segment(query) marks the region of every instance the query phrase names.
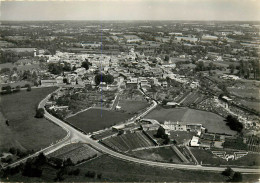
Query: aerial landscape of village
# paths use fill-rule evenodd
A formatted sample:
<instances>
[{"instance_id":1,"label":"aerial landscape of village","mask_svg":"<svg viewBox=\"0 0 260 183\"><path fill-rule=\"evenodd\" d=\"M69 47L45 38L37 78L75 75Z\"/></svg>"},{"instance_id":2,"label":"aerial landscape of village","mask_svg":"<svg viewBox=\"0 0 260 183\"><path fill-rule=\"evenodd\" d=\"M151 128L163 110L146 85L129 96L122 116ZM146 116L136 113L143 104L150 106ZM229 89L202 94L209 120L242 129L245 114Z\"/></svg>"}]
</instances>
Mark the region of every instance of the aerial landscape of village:
<instances>
[{"instance_id":1,"label":"aerial landscape of village","mask_svg":"<svg viewBox=\"0 0 260 183\"><path fill-rule=\"evenodd\" d=\"M10 182L152 182L256 182L260 180L260 97L259 93L260 81L260 21L216 21L140 20L68 21L64 20L52 21L6 21L0 23L0 182Z\"/></svg>"}]
</instances>

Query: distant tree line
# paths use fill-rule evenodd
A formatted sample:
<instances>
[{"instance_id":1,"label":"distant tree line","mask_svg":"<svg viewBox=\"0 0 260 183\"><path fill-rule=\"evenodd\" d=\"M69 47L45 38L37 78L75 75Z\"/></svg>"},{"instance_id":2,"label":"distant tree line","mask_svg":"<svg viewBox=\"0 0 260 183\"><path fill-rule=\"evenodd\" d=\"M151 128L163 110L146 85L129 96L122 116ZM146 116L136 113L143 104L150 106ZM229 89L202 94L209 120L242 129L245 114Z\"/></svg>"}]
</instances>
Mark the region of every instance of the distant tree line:
<instances>
[{"instance_id":1,"label":"distant tree line","mask_svg":"<svg viewBox=\"0 0 260 183\"><path fill-rule=\"evenodd\" d=\"M3 63L14 63L18 61L20 59L25 56L33 56L33 52L20 52L20 53L12 51L1 51L0 49L0 64Z\"/></svg>"}]
</instances>

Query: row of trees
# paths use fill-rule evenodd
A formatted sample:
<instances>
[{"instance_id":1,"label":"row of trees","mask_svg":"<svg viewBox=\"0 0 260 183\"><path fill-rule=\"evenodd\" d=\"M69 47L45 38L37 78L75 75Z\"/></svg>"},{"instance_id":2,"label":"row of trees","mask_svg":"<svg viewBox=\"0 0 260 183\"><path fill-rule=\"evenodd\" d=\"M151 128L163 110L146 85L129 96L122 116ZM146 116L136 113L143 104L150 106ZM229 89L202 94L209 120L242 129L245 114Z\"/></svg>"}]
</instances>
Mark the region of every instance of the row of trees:
<instances>
[{"instance_id":1,"label":"row of trees","mask_svg":"<svg viewBox=\"0 0 260 183\"><path fill-rule=\"evenodd\" d=\"M60 75L62 72L67 71L71 71L76 69L77 68L73 68L71 69L70 65L68 63L64 63L64 65L52 63L51 62L48 66L48 71L53 74L58 75Z\"/></svg>"},{"instance_id":2,"label":"row of trees","mask_svg":"<svg viewBox=\"0 0 260 183\"><path fill-rule=\"evenodd\" d=\"M48 71L53 74L58 75L59 75L63 72L66 71L68 72L76 70L76 67L75 66L71 68L70 64L65 62L63 64L57 63L59 64L55 63L52 63L48 64ZM85 59L84 63L83 61L81 67L85 68L86 70L90 69L88 68L93 64L89 62L88 59Z\"/></svg>"},{"instance_id":3,"label":"row of trees","mask_svg":"<svg viewBox=\"0 0 260 183\"><path fill-rule=\"evenodd\" d=\"M21 88L19 85L17 86L13 89L12 88L10 85L6 85L8 86L3 86L2 88L1 95L10 94L18 92L22 89ZM31 91L31 85L30 84L26 84L25 83L24 88L28 88L25 90L30 91Z\"/></svg>"}]
</instances>

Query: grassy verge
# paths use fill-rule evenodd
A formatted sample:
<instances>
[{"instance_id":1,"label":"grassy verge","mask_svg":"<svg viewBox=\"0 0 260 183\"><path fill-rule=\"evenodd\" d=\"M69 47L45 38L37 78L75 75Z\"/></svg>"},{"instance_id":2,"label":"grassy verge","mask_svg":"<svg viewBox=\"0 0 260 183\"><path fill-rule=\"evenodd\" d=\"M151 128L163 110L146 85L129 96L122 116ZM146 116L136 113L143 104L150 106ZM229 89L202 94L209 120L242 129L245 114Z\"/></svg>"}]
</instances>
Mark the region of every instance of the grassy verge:
<instances>
[{"instance_id":1,"label":"grassy verge","mask_svg":"<svg viewBox=\"0 0 260 183\"><path fill-rule=\"evenodd\" d=\"M71 169L79 168L80 172L79 175L69 175L67 174L63 175L64 182L105 182L109 181L118 182L170 182L174 181L179 182L220 182L225 182L228 178L224 176L220 173L197 171L181 170L156 167L149 166L133 163L128 162L116 159L107 155L102 155L102 156L86 162L75 167L71 167ZM48 166L43 166L42 168L43 172L41 177L37 178L31 178L23 176L19 173L15 175L9 177L8 180L3 178L2 181L9 181L13 182L17 181L22 182L53 182L57 174L58 170L52 167ZM253 182L258 181L259 175L243 174L243 181ZM95 177L91 178L84 175L88 172L95 172ZM97 174L101 175L101 178L97 178Z\"/></svg>"}]
</instances>

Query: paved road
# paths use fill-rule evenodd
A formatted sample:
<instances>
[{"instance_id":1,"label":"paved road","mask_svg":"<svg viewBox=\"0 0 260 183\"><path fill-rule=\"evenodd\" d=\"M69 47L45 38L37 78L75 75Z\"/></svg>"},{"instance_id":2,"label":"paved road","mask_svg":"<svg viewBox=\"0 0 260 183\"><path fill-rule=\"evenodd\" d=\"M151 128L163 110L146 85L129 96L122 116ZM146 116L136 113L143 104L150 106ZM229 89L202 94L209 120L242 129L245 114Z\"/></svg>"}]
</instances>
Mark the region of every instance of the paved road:
<instances>
[{"instance_id":1,"label":"paved road","mask_svg":"<svg viewBox=\"0 0 260 183\"><path fill-rule=\"evenodd\" d=\"M104 153L119 159L127 161L146 165L158 167L171 168L178 169L195 170L210 171L221 172L226 168L224 167L207 167L199 165L191 165L177 164L167 163L157 162L146 160L141 159L122 154L112 150L106 147L94 140L90 138L90 135L85 135L87 134L82 133L66 123L49 114L46 110L45 112L45 117L50 120L54 123L60 126L68 132L68 135L62 140L58 143L41 151L38 152L31 156L32 157L38 155L39 152L44 152L46 155L73 141L80 141L88 144ZM244 173L260 173L259 169L254 169L236 168L232 168L234 171ZM39 105L39 107L43 107L48 99L49 95L44 99L43 99ZM10 165L11 166L15 166L21 163L21 162L25 162L29 157L26 158L21 160ZM152 107L148 109L149 111L156 106L155 102ZM145 113L147 112L146 110Z\"/></svg>"}]
</instances>

